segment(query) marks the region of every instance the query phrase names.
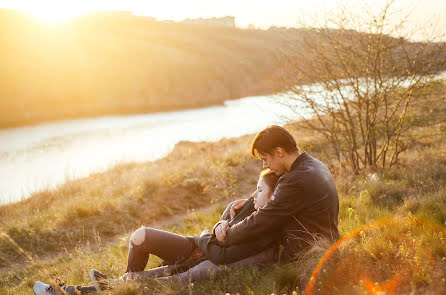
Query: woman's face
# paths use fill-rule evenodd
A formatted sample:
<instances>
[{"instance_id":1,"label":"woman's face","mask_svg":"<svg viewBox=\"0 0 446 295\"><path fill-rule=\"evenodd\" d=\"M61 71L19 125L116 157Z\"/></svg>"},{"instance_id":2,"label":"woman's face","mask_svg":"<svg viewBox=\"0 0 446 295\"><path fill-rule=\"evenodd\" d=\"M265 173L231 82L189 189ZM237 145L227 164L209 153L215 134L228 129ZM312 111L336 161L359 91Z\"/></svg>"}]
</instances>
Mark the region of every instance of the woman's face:
<instances>
[{"instance_id":1,"label":"woman's face","mask_svg":"<svg viewBox=\"0 0 446 295\"><path fill-rule=\"evenodd\" d=\"M270 190L268 186L265 182L263 178L261 177L258 182L256 191L251 195L254 199L254 206L256 210L262 207L267 203L271 196L273 192L271 191Z\"/></svg>"}]
</instances>

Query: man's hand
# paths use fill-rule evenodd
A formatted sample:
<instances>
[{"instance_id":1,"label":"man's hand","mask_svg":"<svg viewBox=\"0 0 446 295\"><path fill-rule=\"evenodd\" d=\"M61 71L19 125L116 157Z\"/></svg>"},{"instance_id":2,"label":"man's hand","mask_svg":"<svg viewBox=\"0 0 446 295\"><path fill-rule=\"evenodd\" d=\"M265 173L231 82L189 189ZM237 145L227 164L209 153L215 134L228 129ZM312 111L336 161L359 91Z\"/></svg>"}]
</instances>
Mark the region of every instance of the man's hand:
<instances>
[{"instance_id":1,"label":"man's hand","mask_svg":"<svg viewBox=\"0 0 446 295\"><path fill-rule=\"evenodd\" d=\"M237 213L237 211L241 209L244 205L247 200L248 199L239 199L235 201L234 200L232 207L231 205L230 213L230 217L231 219L235 217Z\"/></svg>"},{"instance_id":2,"label":"man's hand","mask_svg":"<svg viewBox=\"0 0 446 295\"><path fill-rule=\"evenodd\" d=\"M204 256L204 254L201 249L197 247L198 248L195 248L188 258L187 258L185 262L189 262L200 258Z\"/></svg>"},{"instance_id":3,"label":"man's hand","mask_svg":"<svg viewBox=\"0 0 446 295\"><path fill-rule=\"evenodd\" d=\"M227 222L220 222L222 223L218 224L214 231L216 237L218 241L222 242L226 239L227 231L229 230L229 226L228 226Z\"/></svg>"}]
</instances>

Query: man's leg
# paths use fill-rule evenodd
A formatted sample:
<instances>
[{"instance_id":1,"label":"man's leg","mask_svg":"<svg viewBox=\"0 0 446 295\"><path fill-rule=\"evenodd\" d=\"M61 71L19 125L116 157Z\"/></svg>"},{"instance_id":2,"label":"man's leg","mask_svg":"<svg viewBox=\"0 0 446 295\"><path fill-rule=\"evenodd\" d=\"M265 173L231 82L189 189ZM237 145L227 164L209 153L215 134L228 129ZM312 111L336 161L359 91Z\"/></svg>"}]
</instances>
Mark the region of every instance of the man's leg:
<instances>
[{"instance_id":1,"label":"man's leg","mask_svg":"<svg viewBox=\"0 0 446 295\"><path fill-rule=\"evenodd\" d=\"M187 271L172 275L170 274L176 272L175 265L165 266L160 267L140 272L134 272L126 273L123 277L126 281L133 280L137 280L141 281L148 280L155 278L160 279L160 281L180 280L184 282L189 281L189 274L190 270L198 277L206 278L208 270L219 267L208 260L206 260L195 266L191 268Z\"/></svg>"},{"instance_id":2,"label":"man's leg","mask_svg":"<svg viewBox=\"0 0 446 295\"><path fill-rule=\"evenodd\" d=\"M157 269L152 269L147 271L131 273L127 274L126 279L129 280L145 280L154 278L158 281L163 282L169 282L174 281L183 282L195 281L209 278L210 272L217 272L223 266L219 266L213 263L209 260L206 260L194 266L187 271L183 272L173 275L165 275L157 276L163 273L157 272L155 277L152 271Z\"/></svg>"},{"instance_id":3,"label":"man's leg","mask_svg":"<svg viewBox=\"0 0 446 295\"><path fill-rule=\"evenodd\" d=\"M208 279L212 272L217 273L218 271L225 270L225 271L237 268L246 268L253 265L258 266L263 266L277 262L277 252L275 248L271 247L257 254L240 260L232 263L225 266L221 265L217 265L208 260L206 260L195 266L191 268L187 271L179 274L166 277L162 277L157 279L159 281L177 281L186 282L190 281L193 282L199 280ZM144 279L145 271L137 274L139 279Z\"/></svg>"},{"instance_id":4,"label":"man's leg","mask_svg":"<svg viewBox=\"0 0 446 295\"><path fill-rule=\"evenodd\" d=\"M142 227L133 233L130 239L128 262L126 272L139 272L144 271L151 253L163 259L169 264L175 264L188 258L195 248L194 243L187 238L183 236L160 230L147 227Z\"/></svg>"},{"instance_id":5,"label":"man's leg","mask_svg":"<svg viewBox=\"0 0 446 295\"><path fill-rule=\"evenodd\" d=\"M277 249L274 247L270 247L254 255L226 265L229 269L239 268L243 268L248 267L252 265L259 266L263 266L274 263L278 261L278 256Z\"/></svg>"}]
</instances>

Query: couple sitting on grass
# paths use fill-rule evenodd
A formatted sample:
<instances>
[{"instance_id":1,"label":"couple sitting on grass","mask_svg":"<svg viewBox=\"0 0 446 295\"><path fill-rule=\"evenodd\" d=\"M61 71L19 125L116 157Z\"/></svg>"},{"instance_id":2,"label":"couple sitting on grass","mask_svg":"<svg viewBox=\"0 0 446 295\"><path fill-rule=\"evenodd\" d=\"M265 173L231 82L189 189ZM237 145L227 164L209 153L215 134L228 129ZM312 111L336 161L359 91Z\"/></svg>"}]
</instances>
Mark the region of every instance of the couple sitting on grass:
<instances>
[{"instance_id":1,"label":"couple sitting on grass","mask_svg":"<svg viewBox=\"0 0 446 295\"><path fill-rule=\"evenodd\" d=\"M140 228L133 233L130 240L127 268L123 276L111 280L104 274L94 269L90 271L91 286L50 285L40 282L35 283L33 289L36 295L57 294L87 294L110 289L117 285L132 280L191 281L209 278L210 273L253 265L262 266L279 262L288 262L294 260L311 245L316 236L328 238L333 241L340 237L337 229L339 205L337 192L331 173L322 162L299 150L293 137L287 130L279 126L270 126L258 133L252 143L251 154L263 162L263 168L256 189L251 198L233 201L225 210L220 221L215 224L212 231L203 231L199 237L187 237L164 231L146 227ZM162 266L144 271L151 253L165 260Z\"/></svg>"}]
</instances>

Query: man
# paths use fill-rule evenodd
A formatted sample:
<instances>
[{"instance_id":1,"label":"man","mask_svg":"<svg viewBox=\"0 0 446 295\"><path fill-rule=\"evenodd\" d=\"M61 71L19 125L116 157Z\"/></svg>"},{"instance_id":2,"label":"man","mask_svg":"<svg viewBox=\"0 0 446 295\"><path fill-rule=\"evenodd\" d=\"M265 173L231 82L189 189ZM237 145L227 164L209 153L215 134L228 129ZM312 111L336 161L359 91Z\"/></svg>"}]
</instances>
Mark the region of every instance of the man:
<instances>
[{"instance_id":1,"label":"man","mask_svg":"<svg viewBox=\"0 0 446 295\"><path fill-rule=\"evenodd\" d=\"M333 241L339 238L338 223L339 202L334 180L329 170L322 162L299 150L293 137L288 131L279 126L270 126L258 133L252 143L251 150L252 155L262 161L264 169L268 168L281 176L271 199L263 208L255 212L237 224L230 226L225 222L218 222L214 228L214 232L218 240L225 246L249 242L265 235L271 235L280 230L280 242L284 247L284 252L282 257L286 260L294 260L300 252L308 248L317 236L325 237ZM243 206L245 200L238 200L233 204L234 211Z\"/></svg>"}]
</instances>

